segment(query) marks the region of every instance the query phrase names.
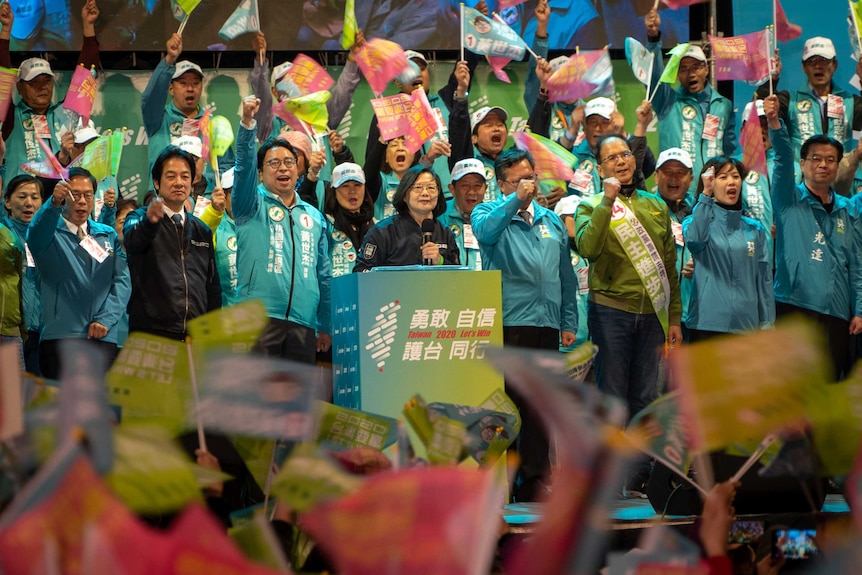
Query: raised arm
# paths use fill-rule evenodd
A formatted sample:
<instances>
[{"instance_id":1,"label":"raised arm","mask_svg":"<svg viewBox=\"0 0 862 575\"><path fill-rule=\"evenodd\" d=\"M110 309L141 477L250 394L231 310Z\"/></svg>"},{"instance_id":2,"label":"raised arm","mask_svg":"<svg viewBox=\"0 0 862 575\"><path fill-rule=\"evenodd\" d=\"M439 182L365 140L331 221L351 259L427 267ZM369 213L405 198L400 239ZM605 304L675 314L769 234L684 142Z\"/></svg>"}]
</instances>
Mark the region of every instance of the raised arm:
<instances>
[{"instance_id":1,"label":"raised arm","mask_svg":"<svg viewBox=\"0 0 862 575\"><path fill-rule=\"evenodd\" d=\"M260 106L255 118L257 125L257 138L262 143L267 141L271 137L273 122L273 114L272 110L273 100L270 82L270 69L269 60L265 58L267 44L264 32L257 32L252 40L252 46L255 56L250 81L254 95L260 100ZM261 60L261 54L265 56Z\"/></svg>"},{"instance_id":2,"label":"raised arm","mask_svg":"<svg viewBox=\"0 0 862 575\"><path fill-rule=\"evenodd\" d=\"M182 38L179 34L173 33L166 43L166 56L159 63L153 72L142 95L142 113L144 126L149 137L153 135L159 130L164 117L166 98L175 69L175 65L182 51Z\"/></svg>"},{"instance_id":3,"label":"raised arm","mask_svg":"<svg viewBox=\"0 0 862 575\"><path fill-rule=\"evenodd\" d=\"M245 223L255 214L258 208L259 197L257 191L256 130L254 116L260 105L260 99L249 97L243 101L243 111L241 124L238 131L236 146L237 150L236 155L234 186L232 190L232 211L234 219L238 225Z\"/></svg>"},{"instance_id":4,"label":"raised arm","mask_svg":"<svg viewBox=\"0 0 862 575\"><path fill-rule=\"evenodd\" d=\"M774 151L774 157L773 180L770 189L775 213L782 212L794 204L797 196L794 169L795 171L795 156L787 129L783 121L779 119L778 114L779 102L777 96L773 95L764 99L764 112L767 118L772 146Z\"/></svg>"}]
</instances>

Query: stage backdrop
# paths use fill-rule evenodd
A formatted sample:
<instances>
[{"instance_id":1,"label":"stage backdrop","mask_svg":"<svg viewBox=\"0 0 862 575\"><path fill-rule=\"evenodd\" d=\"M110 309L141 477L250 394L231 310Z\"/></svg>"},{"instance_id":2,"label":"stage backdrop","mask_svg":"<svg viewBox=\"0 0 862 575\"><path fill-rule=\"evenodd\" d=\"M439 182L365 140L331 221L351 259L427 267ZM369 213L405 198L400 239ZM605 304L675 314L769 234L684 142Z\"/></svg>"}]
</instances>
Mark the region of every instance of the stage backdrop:
<instances>
[{"instance_id":1,"label":"stage backdrop","mask_svg":"<svg viewBox=\"0 0 862 575\"><path fill-rule=\"evenodd\" d=\"M147 161L147 138L142 122L140 105L142 93L150 76L149 72L130 71L126 72L106 72L101 76L93 114L93 121L100 132L116 129L125 129L125 145L118 180L122 196L142 198L145 192ZM523 84L527 71L527 63L513 63L507 69L513 84L505 84L496 79L487 64L479 64L470 96L470 111L488 104L503 106L509 113L509 130L523 129L529 115L523 99ZM218 113L225 116L233 123L234 131L238 128L242 98L250 94L249 72L241 70L206 71L202 101L216 103ZM339 130L346 139L358 162L363 164L367 131L373 112L368 102L372 95L369 85L363 79L355 94L354 101ZM619 106L626 119L626 125L630 132L634 129L635 109L642 101L645 88L635 80L624 60L613 63ZM454 62L431 62L431 84L435 90L446 82ZM56 98L63 99L72 73L63 71L58 77L59 88L55 91ZM649 135L654 151L657 144L654 122ZM330 67L328 72L336 78L340 72L340 67ZM388 93L395 92L391 86Z\"/></svg>"}]
</instances>

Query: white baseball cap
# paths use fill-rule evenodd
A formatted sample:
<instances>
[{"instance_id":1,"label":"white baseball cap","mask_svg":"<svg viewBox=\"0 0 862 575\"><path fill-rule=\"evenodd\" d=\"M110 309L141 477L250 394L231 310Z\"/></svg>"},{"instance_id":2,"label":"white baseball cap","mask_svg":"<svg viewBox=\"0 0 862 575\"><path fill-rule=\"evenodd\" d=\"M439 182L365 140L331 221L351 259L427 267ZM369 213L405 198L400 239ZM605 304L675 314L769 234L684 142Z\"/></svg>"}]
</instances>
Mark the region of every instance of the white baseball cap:
<instances>
[{"instance_id":1,"label":"white baseball cap","mask_svg":"<svg viewBox=\"0 0 862 575\"><path fill-rule=\"evenodd\" d=\"M700 46L694 45L690 45L690 46L683 56L683 58L688 57L693 58L702 62L706 63L707 59L703 50Z\"/></svg>"},{"instance_id":2,"label":"white baseball cap","mask_svg":"<svg viewBox=\"0 0 862 575\"><path fill-rule=\"evenodd\" d=\"M30 58L23 61L19 67L18 72L18 80L25 81L30 81L40 75L45 74L54 77L55 75L52 70L49 63L45 60L41 58Z\"/></svg>"},{"instance_id":3,"label":"white baseball cap","mask_svg":"<svg viewBox=\"0 0 862 575\"><path fill-rule=\"evenodd\" d=\"M224 190L232 188L234 183L235 170L234 166L224 172L221 176L221 188Z\"/></svg>"},{"instance_id":4,"label":"white baseball cap","mask_svg":"<svg viewBox=\"0 0 862 575\"><path fill-rule=\"evenodd\" d=\"M757 99L755 102L758 116L763 117L765 116L764 108L762 99ZM742 117L743 122L748 118L751 111L752 102L748 102L745 107L743 112Z\"/></svg>"},{"instance_id":5,"label":"white baseball cap","mask_svg":"<svg viewBox=\"0 0 862 575\"><path fill-rule=\"evenodd\" d=\"M485 171L484 164L479 160L473 158L469 158L458 161L453 167L451 173L451 182L456 182L468 174L478 174L485 182Z\"/></svg>"},{"instance_id":6,"label":"white baseball cap","mask_svg":"<svg viewBox=\"0 0 862 575\"><path fill-rule=\"evenodd\" d=\"M805 41L802 56L802 60L805 61L814 56L819 56L830 60L836 58L836 51L833 43L830 39L823 37L813 37Z\"/></svg>"},{"instance_id":7,"label":"white baseball cap","mask_svg":"<svg viewBox=\"0 0 862 575\"><path fill-rule=\"evenodd\" d=\"M171 140L172 145L176 146L198 158L202 157L202 140L198 137L185 135Z\"/></svg>"},{"instance_id":8,"label":"white baseball cap","mask_svg":"<svg viewBox=\"0 0 862 575\"><path fill-rule=\"evenodd\" d=\"M563 55L557 57L553 59L548 62L553 72L555 72L561 68L564 64L568 62L571 57Z\"/></svg>"},{"instance_id":9,"label":"white baseball cap","mask_svg":"<svg viewBox=\"0 0 862 575\"><path fill-rule=\"evenodd\" d=\"M101 136L95 128L94 124L92 120L88 121L87 126L82 126L82 121L80 118L77 123L75 132L74 133L74 144L83 144Z\"/></svg>"},{"instance_id":10,"label":"white baseball cap","mask_svg":"<svg viewBox=\"0 0 862 575\"><path fill-rule=\"evenodd\" d=\"M669 161L676 161L680 163L688 169L692 169L693 165L690 154L683 149L676 147L666 149L660 153L656 163L656 169L660 168L665 163Z\"/></svg>"},{"instance_id":11,"label":"white baseball cap","mask_svg":"<svg viewBox=\"0 0 862 575\"><path fill-rule=\"evenodd\" d=\"M426 57L421 53L417 51L411 50L406 50L404 53L406 58L409 60L420 60L426 67L428 63Z\"/></svg>"},{"instance_id":12,"label":"white baseball cap","mask_svg":"<svg viewBox=\"0 0 862 575\"><path fill-rule=\"evenodd\" d=\"M292 62L284 62L273 69L271 76L271 85L275 86L279 80L285 76L293 66Z\"/></svg>"},{"instance_id":13,"label":"white baseball cap","mask_svg":"<svg viewBox=\"0 0 862 575\"><path fill-rule=\"evenodd\" d=\"M599 97L591 100L586 104L584 114L584 119L592 115L599 115L609 120L611 119L612 115L616 108L614 101L609 98L603 97Z\"/></svg>"},{"instance_id":14,"label":"white baseball cap","mask_svg":"<svg viewBox=\"0 0 862 575\"><path fill-rule=\"evenodd\" d=\"M365 183L365 176L362 168L358 164L347 162L337 165L332 172L332 184L333 188L337 188L349 181L354 181L363 184Z\"/></svg>"},{"instance_id":15,"label":"white baseball cap","mask_svg":"<svg viewBox=\"0 0 862 575\"><path fill-rule=\"evenodd\" d=\"M582 199L579 195L570 195L564 197L559 200L554 209L555 213L560 216L567 215L573 215Z\"/></svg>"},{"instance_id":16,"label":"white baseball cap","mask_svg":"<svg viewBox=\"0 0 862 575\"><path fill-rule=\"evenodd\" d=\"M477 127L490 113L494 113L501 117L501 118L504 123L508 120L508 115L504 108L495 106L493 107L485 106L475 111L471 117L471 128L474 133Z\"/></svg>"},{"instance_id":17,"label":"white baseball cap","mask_svg":"<svg viewBox=\"0 0 862 575\"><path fill-rule=\"evenodd\" d=\"M187 60L182 60L184 61L177 62L175 70L172 76L172 81L177 79L184 74L188 72L193 72L197 74L202 78L204 77L203 73L200 67L196 64Z\"/></svg>"}]
</instances>

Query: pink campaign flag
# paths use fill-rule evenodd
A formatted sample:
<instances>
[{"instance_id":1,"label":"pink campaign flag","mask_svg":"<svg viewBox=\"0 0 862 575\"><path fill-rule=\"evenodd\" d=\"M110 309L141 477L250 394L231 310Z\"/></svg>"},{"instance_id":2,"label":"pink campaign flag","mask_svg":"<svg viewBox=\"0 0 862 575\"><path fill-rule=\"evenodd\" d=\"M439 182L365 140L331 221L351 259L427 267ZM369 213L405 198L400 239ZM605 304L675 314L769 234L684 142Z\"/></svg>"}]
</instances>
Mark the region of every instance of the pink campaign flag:
<instances>
[{"instance_id":1,"label":"pink campaign flag","mask_svg":"<svg viewBox=\"0 0 862 575\"><path fill-rule=\"evenodd\" d=\"M715 59L715 72L717 80L742 80L754 85L759 85L769 78L769 59L773 51L770 48L770 38L767 30L760 31L739 36L725 37L708 36L712 46Z\"/></svg>"},{"instance_id":2,"label":"pink campaign flag","mask_svg":"<svg viewBox=\"0 0 862 575\"><path fill-rule=\"evenodd\" d=\"M574 172L569 164L553 153L552 149L548 144L548 139L525 131L520 131L511 134L517 148L529 151L533 157L535 165L535 171L540 181L559 181L568 182L574 179Z\"/></svg>"},{"instance_id":3,"label":"pink campaign flag","mask_svg":"<svg viewBox=\"0 0 862 575\"><path fill-rule=\"evenodd\" d=\"M307 94L316 92L329 90L334 83L334 80L318 62L304 54L300 54L293 60L293 64L286 75L303 94Z\"/></svg>"},{"instance_id":4,"label":"pink campaign flag","mask_svg":"<svg viewBox=\"0 0 862 575\"><path fill-rule=\"evenodd\" d=\"M66 109L75 112L81 116L84 126L89 121L97 89L97 83L91 71L82 65L79 65L75 70L68 90L62 106Z\"/></svg>"},{"instance_id":5,"label":"pink campaign flag","mask_svg":"<svg viewBox=\"0 0 862 575\"><path fill-rule=\"evenodd\" d=\"M503 68L511 62L510 58L499 56L492 56L488 55L486 58L493 71L495 76L501 81L508 83L512 83L504 69Z\"/></svg>"},{"instance_id":6,"label":"pink campaign flag","mask_svg":"<svg viewBox=\"0 0 862 575\"><path fill-rule=\"evenodd\" d=\"M661 0L668 8L676 10L677 9L694 5L694 4L705 3L710 0Z\"/></svg>"},{"instance_id":7,"label":"pink campaign flag","mask_svg":"<svg viewBox=\"0 0 862 575\"><path fill-rule=\"evenodd\" d=\"M62 166L54 154L42 138L35 138L41 148L45 159L38 161L32 161L21 165L20 168L28 173L41 177L52 179L60 179L65 180L68 176L68 170Z\"/></svg>"},{"instance_id":8,"label":"pink campaign flag","mask_svg":"<svg viewBox=\"0 0 862 575\"><path fill-rule=\"evenodd\" d=\"M802 29L800 26L790 23L779 0L775 0L776 17L775 28L777 41L782 42L788 42L796 39L800 37L802 33Z\"/></svg>"},{"instance_id":9,"label":"pink campaign flag","mask_svg":"<svg viewBox=\"0 0 862 575\"><path fill-rule=\"evenodd\" d=\"M393 42L377 38L372 38L366 42L364 46L356 55L357 64L365 76L375 95L381 95L388 83L408 67L408 62L402 47Z\"/></svg>"},{"instance_id":10,"label":"pink campaign flag","mask_svg":"<svg viewBox=\"0 0 862 575\"><path fill-rule=\"evenodd\" d=\"M498 0L498 9L501 11L506 8L514 7L527 1L525 0Z\"/></svg>"},{"instance_id":11,"label":"pink campaign flag","mask_svg":"<svg viewBox=\"0 0 862 575\"><path fill-rule=\"evenodd\" d=\"M744 124L740 131L740 140L742 147L742 162L745 167L767 177L769 176L761 127L756 104L751 104L748 117L744 119Z\"/></svg>"},{"instance_id":12,"label":"pink campaign flag","mask_svg":"<svg viewBox=\"0 0 862 575\"><path fill-rule=\"evenodd\" d=\"M5 67L0 67L0 122L5 119L8 112L8 109L12 101L12 92L17 80L17 75L16 71Z\"/></svg>"},{"instance_id":13,"label":"pink campaign flag","mask_svg":"<svg viewBox=\"0 0 862 575\"><path fill-rule=\"evenodd\" d=\"M382 139L387 140L403 136L405 140L405 145L410 153L415 153L422 145L433 137L438 128L436 115L429 102L423 89L416 89L410 96L401 93L386 97L371 100L372 106L377 117Z\"/></svg>"},{"instance_id":14,"label":"pink campaign flag","mask_svg":"<svg viewBox=\"0 0 862 575\"><path fill-rule=\"evenodd\" d=\"M611 71L611 65L607 50L596 50L594 51L584 51L574 54L555 72L550 77L547 84L550 102L578 100L593 95L601 95L595 91L605 82L599 80L608 74L595 72L604 67Z\"/></svg>"}]
</instances>

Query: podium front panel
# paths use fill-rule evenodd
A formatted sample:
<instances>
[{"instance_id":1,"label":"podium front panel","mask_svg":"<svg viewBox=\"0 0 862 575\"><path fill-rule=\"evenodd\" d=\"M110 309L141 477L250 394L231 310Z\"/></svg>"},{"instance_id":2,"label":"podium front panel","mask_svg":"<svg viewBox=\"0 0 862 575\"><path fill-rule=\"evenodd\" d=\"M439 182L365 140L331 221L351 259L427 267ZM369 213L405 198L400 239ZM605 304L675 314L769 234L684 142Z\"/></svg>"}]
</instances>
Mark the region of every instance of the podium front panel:
<instances>
[{"instance_id":1,"label":"podium front panel","mask_svg":"<svg viewBox=\"0 0 862 575\"><path fill-rule=\"evenodd\" d=\"M497 389L503 387L503 377L482 359L487 346L502 346L501 275L499 271L437 270L422 271L385 271L346 275L334 278L332 288L334 404L402 419L403 406L416 392L429 402L436 401L478 406Z\"/></svg>"}]
</instances>

